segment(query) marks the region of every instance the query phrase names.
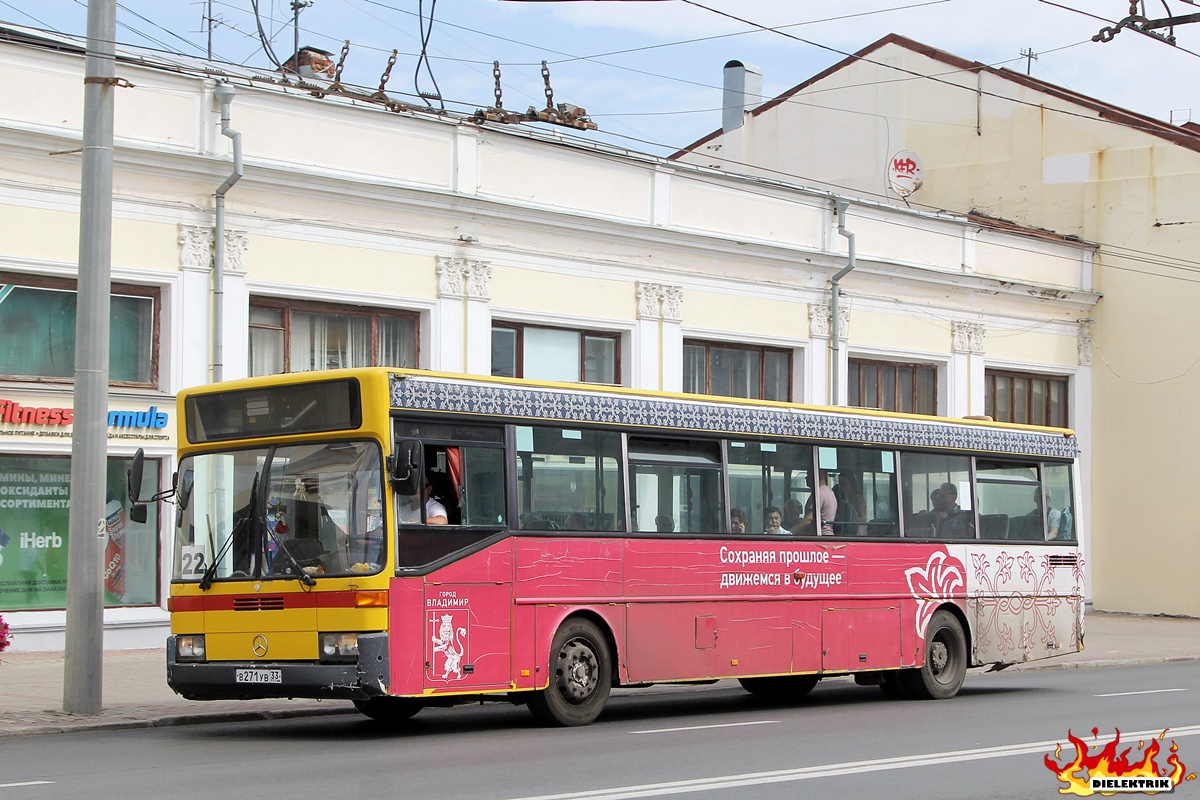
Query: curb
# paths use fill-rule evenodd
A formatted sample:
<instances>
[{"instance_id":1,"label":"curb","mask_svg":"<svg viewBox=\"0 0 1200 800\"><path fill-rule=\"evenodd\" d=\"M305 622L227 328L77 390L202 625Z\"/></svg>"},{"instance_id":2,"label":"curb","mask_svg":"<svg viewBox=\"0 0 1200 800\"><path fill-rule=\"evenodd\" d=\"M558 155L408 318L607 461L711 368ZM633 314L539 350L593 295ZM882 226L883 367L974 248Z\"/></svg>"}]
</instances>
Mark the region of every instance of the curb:
<instances>
[{"instance_id":1,"label":"curb","mask_svg":"<svg viewBox=\"0 0 1200 800\"><path fill-rule=\"evenodd\" d=\"M291 719L305 717L334 716L358 714L357 710L350 708L311 709L285 709L254 711L208 712L189 714L176 714L131 720L95 721L81 722L77 724L32 724L14 727L7 730L0 728L0 738L31 735L88 732L103 730L122 730L236 722L250 722Z\"/></svg>"}]
</instances>

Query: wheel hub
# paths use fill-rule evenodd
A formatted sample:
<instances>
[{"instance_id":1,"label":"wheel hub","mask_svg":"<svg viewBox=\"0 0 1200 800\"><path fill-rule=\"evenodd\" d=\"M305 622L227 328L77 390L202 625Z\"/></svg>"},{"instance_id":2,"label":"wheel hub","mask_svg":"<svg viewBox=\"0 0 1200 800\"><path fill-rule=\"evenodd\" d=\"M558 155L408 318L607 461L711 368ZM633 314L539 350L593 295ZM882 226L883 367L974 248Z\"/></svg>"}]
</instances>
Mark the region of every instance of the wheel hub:
<instances>
[{"instance_id":1,"label":"wheel hub","mask_svg":"<svg viewBox=\"0 0 1200 800\"><path fill-rule=\"evenodd\" d=\"M560 653L559 659L558 682L564 696L576 704L585 700L595 691L598 684L598 662L590 647L578 641L572 641L567 644Z\"/></svg>"},{"instance_id":2,"label":"wheel hub","mask_svg":"<svg viewBox=\"0 0 1200 800\"><path fill-rule=\"evenodd\" d=\"M948 649L945 643L936 640L931 646L930 651L930 660L933 672L937 674L941 673L946 667L949 660L949 654Z\"/></svg>"}]
</instances>

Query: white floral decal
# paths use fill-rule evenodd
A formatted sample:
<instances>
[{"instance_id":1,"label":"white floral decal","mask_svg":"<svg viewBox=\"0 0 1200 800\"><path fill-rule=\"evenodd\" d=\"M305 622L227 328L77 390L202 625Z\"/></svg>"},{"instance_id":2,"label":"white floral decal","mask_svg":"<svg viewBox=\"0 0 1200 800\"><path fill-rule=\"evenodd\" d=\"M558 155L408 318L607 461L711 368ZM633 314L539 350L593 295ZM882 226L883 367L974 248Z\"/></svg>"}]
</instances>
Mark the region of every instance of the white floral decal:
<instances>
[{"instance_id":1,"label":"white floral decal","mask_svg":"<svg viewBox=\"0 0 1200 800\"><path fill-rule=\"evenodd\" d=\"M939 551L931 554L925 568L917 567L906 570L905 574L911 593L918 602L916 618L916 629L919 636L923 638L930 619L939 606L948 601L953 600L955 591L962 591L965 585L963 566L957 559L950 558L947 552Z\"/></svg>"}]
</instances>

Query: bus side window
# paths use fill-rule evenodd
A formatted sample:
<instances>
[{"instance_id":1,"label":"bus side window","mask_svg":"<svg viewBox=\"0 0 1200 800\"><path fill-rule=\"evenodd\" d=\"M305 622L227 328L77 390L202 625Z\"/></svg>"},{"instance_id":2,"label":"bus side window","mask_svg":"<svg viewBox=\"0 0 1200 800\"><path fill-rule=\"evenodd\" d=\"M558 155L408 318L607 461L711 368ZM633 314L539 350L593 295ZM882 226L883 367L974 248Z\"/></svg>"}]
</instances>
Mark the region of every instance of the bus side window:
<instances>
[{"instance_id":1,"label":"bus side window","mask_svg":"<svg viewBox=\"0 0 1200 800\"><path fill-rule=\"evenodd\" d=\"M616 432L545 426L517 426L516 431L518 509L521 530L565 530L620 531L626 527L620 465L621 459L621 436Z\"/></svg>"}]
</instances>

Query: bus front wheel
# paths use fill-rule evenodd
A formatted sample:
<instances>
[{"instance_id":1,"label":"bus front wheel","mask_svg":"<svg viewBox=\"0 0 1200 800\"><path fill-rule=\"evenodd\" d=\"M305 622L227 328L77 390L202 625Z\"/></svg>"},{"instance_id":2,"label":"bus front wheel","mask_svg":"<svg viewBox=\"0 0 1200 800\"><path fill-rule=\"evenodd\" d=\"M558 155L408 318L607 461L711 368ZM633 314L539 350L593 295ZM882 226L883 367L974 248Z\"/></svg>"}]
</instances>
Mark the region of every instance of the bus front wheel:
<instances>
[{"instance_id":1,"label":"bus front wheel","mask_svg":"<svg viewBox=\"0 0 1200 800\"><path fill-rule=\"evenodd\" d=\"M957 694L964 681L967 664L966 640L961 625L956 617L948 611L938 610L932 617L926 631L925 662L922 668L902 671L899 677L904 688L910 696L919 699L943 699L952 697Z\"/></svg>"},{"instance_id":2,"label":"bus front wheel","mask_svg":"<svg viewBox=\"0 0 1200 800\"><path fill-rule=\"evenodd\" d=\"M529 708L536 718L544 724L566 727L585 725L595 720L604 708L611 690L612 664L606 639L598 628L588 620L577 618L566 621L557 631L550 651L549 666L549 684L546 690L534 692L529 701Z\"/></svg>"},{"instance_id":3,"label":"bus front wheel","mask_svg":"<svg viewBox=\"0 0 1200 800\"><path fill-rule=\"evenodd\" d=\"M418 701L411 698L389 697L376 697L365 700L355 700L354 704L358 711L371 719L386 723L396 723L409 719L421 710L422 704Z\"/></svg>"}]
</instances>

